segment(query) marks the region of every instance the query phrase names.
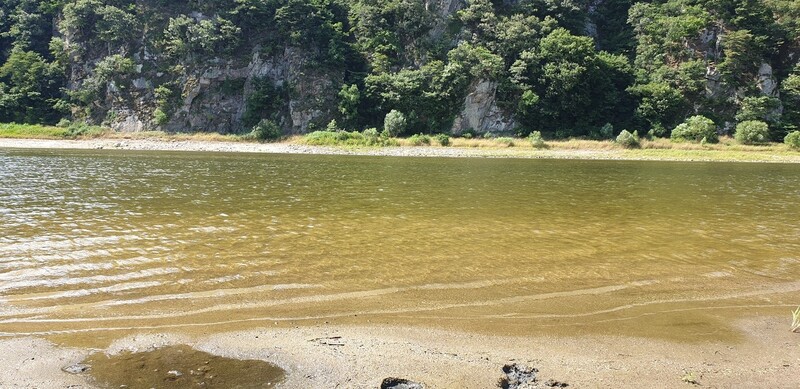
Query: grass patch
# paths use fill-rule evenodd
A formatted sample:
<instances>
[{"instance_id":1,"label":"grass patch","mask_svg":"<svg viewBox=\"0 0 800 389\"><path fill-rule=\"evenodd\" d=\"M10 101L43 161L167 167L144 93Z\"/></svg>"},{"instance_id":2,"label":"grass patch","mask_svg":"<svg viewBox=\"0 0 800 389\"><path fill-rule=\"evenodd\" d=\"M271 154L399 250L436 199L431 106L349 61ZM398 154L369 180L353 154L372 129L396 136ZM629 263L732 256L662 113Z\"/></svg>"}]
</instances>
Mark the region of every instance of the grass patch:
<instances>
[{"instance_id":1,"label":"grass patch","mask_svg":"<svg viewBox=\"0 0 800 389\"><path fill-rule=\"evenodd\" d=\"M68 129L59 127L52 126L32 125L8 123L0 124L0 137L7 138L34 139L62 139L67 138Z\"/></svg>"},{"instance_id":2,"label":"grass patch","mask_svg":"<svg viewBox=\"0 0 800 389\"><path fill-rule=\"evenodd\" d=\"M0 123L0 138L29 139L63 139L94 138L104 136L112 131L102 127L81 124L74 124L67 126L52 126L25 124L4 123Z\"/></svg>"}]
</instances>

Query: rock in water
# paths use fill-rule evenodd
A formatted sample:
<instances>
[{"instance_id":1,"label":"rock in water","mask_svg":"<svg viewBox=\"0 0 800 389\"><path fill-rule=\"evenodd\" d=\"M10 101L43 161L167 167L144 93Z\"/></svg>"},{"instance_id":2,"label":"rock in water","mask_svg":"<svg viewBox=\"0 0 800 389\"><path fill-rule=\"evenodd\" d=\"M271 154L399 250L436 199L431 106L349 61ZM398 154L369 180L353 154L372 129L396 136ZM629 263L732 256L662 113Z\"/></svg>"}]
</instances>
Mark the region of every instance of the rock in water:
<instances>
[{"instance_id":1,"label":"rock in water","mask_svg":"<svg viewBox=\"0 0 800 389\"><path fill-rule=\"evenodd\" d=\"M514 364L507 365L503 366L503 373L506 375L500 379L499 386L504 389L532 389L537 387L536 382L536 375L539 371L535 368Z\"/></svg>"},{"instance_id":2,"label":"rock in water","mask_svg":"<svg viewBox=\"0 0 800 389\"><path fill-rule=\"evenodd\" d=\"M79 374L84 373L90 370L90 366L85 364L79 363L77 363L72 365L63 367L62 370L67 373L74 374Z\"/></svg>"},{"instance_id":3,"label":"rock in water","mask_svg":"<svg viewBox=\"0 0 800 389\"><path fill-rule=\"evenodd\" d=\"M397 378L390 377L383 380L381 384L380 389L425 389L425 385L421 383L416 382L405 379Z\"/></svg>"}]
</instances>

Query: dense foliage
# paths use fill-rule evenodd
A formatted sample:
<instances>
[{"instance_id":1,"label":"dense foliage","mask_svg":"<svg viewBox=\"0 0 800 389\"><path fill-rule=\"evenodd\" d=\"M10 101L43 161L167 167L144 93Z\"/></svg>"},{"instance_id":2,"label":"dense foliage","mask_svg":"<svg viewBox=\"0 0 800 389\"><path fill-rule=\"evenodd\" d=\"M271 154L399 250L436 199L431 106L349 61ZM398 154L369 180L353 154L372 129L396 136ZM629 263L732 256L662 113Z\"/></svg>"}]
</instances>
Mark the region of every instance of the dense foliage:
<instances>
[{"instance_id":1,"label":"dense foliage","mask_svg":"<svg viewBox=\"0 0 800 389\"><path fill-rule=\"evenodd\" d=\"M330 117L320 117L322 128L331 118L348 131L383 126L393 134L448 133L477 82L492 82L497 108L515 123L517 135L556 138L577 136L614 140L623 127L644 135L713 141L719 132L732 134L738 125L748 142L760 142L766 125L769 139L780 140L800 126L800 3L795 0L523 0L513 1L467 0L457 8L443 9L450 1L390 0L136 0L8 0L0 3L0 122L55 123L64 118L95 123L114 119L115 112L108 107L118 101L138 97L152 102L144 108L155 125L167 124L189 94L191 74L204 72L205 64L245 67L256 52L266 59L302 52L312 60L305 65L317 72L335 74ZM226 80L221 92L241 96L240 132L273 138L298 94L295 84L265 77L253 80ZM157 74L138 89L131 85L144 74Z\"/></svg>"}]
</instances>

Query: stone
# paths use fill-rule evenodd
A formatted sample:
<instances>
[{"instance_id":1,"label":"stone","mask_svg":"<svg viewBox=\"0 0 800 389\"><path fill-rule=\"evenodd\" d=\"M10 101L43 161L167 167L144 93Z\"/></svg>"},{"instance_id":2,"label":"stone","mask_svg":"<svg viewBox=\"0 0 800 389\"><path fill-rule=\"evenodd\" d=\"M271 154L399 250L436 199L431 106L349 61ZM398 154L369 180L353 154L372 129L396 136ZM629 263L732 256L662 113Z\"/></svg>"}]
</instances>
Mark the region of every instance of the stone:
<instances>
[{"instance_id":1,"label":"stone","mask_svg":"<svg viewBox=\"0 0 800 389\"><path fill-rule=\"evenodd\" d=\"M88 364L77 363L75 364L63 367L62 370L63 371L70 374L81 374L86 372L90 370L91 368Z\"/></svg>"},{"instance_id":2,"label":"stone","mask_svg":"<svg viewBox=\"0 0 800 389\"><path fill-rule=\"evenodd\" d=\"M381 384L380 389L424 389L425 385L424 384L405 379L391 377L383 380Z\"/></svg>"},{"instance_id":3,"label":"stone","mask_svg":"<svg viewBox=\"0 0 800 389\"><path fill-rule=\"evenodd\" d=\"M537 387L537 377L538 369L514 363L504 365L502 369L505 376L500 379L500 387L504 389L532 389Z\"/></svg>"}]
</instances>

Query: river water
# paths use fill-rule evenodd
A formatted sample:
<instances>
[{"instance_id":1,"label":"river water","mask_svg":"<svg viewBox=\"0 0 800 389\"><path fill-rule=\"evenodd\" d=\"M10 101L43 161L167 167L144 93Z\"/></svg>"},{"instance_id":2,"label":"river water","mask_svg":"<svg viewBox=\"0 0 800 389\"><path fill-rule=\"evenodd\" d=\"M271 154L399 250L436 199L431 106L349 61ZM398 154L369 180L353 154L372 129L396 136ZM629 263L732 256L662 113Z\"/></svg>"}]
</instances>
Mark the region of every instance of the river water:
<instances>
[{"instance_id":1,"label":"river water","mask_svg":"<svg viewBox=\"0 0 800 389\"><path fill-rule=\"evenodd\" d=\"M769 164L419 158L96 151L0 150L0 336L41 335L83 345L141 331L210 332L259 327L338 324L427 326L504 335L552 335L599 334L656 337L684 341L737 339L736 320L756 315L786 315L800 300L800 165Z\"/></svg>"}]
</instances>

